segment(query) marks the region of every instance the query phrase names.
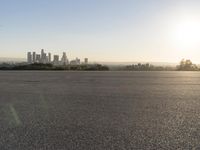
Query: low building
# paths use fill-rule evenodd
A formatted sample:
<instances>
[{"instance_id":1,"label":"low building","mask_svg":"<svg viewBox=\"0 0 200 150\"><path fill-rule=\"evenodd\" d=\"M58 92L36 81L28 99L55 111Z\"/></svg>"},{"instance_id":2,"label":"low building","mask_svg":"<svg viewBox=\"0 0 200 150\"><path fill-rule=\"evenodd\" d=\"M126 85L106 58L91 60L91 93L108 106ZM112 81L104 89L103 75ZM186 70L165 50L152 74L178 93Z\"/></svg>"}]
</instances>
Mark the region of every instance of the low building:
<instances>
[{"instance_id":1,"label":"low building","mask_svg":"<svg viewBox=\"0 0 200 150\"><path fill-rule=\"evenodd\" d=\"M81 64L80 59L76 58L75 60L70 61L70 64L73 65L80 65Z\"/></svg>"}]
</instances>

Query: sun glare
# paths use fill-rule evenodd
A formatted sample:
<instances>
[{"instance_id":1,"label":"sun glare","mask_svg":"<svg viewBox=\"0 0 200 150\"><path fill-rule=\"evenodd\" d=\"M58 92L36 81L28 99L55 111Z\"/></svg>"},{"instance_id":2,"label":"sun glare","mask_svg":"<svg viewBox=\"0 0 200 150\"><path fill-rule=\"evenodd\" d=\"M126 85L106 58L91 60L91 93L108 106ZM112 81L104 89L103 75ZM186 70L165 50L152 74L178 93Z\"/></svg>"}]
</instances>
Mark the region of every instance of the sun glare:
<instances>
[{"instance_id":1,"label":"sun glare","mask_svg":"<svg viewBox=\"0 0 200 150\"><path fill-rule=\"evenodd\" d=\"M186 20L178 22L174 28L173 32L173 36L172 38L174 43L179 49L186 50L191 50L197 48L199 46L200 38L200 22L195 20Z\"/></svg>"}]
</instances>

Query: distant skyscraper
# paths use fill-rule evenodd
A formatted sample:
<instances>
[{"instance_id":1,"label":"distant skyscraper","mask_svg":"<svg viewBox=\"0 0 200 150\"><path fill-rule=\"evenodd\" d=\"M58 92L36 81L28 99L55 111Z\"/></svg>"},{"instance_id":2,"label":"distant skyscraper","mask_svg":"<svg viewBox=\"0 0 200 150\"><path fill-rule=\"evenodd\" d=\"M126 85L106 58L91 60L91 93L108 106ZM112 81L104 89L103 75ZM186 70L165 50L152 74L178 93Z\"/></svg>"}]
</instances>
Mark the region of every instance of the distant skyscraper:
<instances>
[{"instance_id":1,"label":"distant skyscraper","mask_svg":"<svg viewBox=\"0 0 200 150\"><path fill-rule=\"evenodd\" d=\"M54 55L53 65L54 64L55 65L59 65L59 55Z\"/></svg>"},{"instance_id":2,"label":"distant skyscraper","mask_svg":"<svg viewBox=\"0 0 200 150\"><path fill-rule=\"evenodd\" d=\"M41 52L41 63L46 63L46 54L44 53L44 49L42 49Z\"/></svg>"},{"instance_id":3,"label":"distant skyscraper","mask_svg":"<svg viewBox=\"0 0 200 150\"><path fill-rule=\"evenodd\" d=\"M41 55L42 57L44 53L44 49L41 49Z\"/></svg>"},{"instance_id":4,"label":"distant skyscraper","mask_svg":"<svg viewBox=\"0 0 200 150\"><path fill-rule=\"evenodd\" d=\"M46 53L44 53L43 56L43 62L44 64L48 62L48 58Z\"/></svg>"},{"instance_id":5,"label":"distant skyscraper","mask_svg":"<svg viewBox=\"0 0 200 150\"><path fill-rule=\"evenodd\" d=\"M45 63L49 63L49 59L48 55L46 55L46 59Z\"/></svg>"},{"instance_id":6,"label":"distant skyscraper","mask_svg":"<svg viewBox=\"0 0 200 150\"><path fill-rule=\"evenodd\" d=\"M67 65L69 63L65 52L63 52L63 56L62 57L61 62L63 65Z\"/></svg>"},{"instance_id":7,"label":"distant skyscraper","mask_svg":"<svg viewBox=\"0 0 200 150\"><path fill-rule=\"evenodd\" d=\"M85 64L88 64L88 58L85 58L84 61Z\"/></svg>"},{"instance_id":8,"label":"distant skyscraper","mask_svg":"<svg viewBox=\"0 0 200 150\"><path fill-rule=\"evenodd\" d=\"M80 59L78 58L76 58L76 61L77 65L80 65Z\"/></svg>"},{"instance_id":9,"label":"distant skyscraper","mask_svg":"<svg viewBox=\"0 0 200 150\"><path fill-rule=\"evenodd\" d=\"M36 62L39 63L41 62L41 56L38 54L36 54Z\"/></svg>"},{"instance_id":10,"label":"distant skyscraper","mask_svg":"<svg viewBox=\"0 0 200 150\"><path fill-rule=\"evenodd\" d=\"M48 62L51 63L51 53L48 53Z\"/></svg>"},{"instance_id":11,"label":"distant skyscraper","mask_svg":"<svg viewBox=\"0 0 200 150\"><path fill-rule=\"evenodd\" d=\"M27 55L27 61L30 65L32 62L32 56L31 52L28 52Z\"/></svg>"},{"instance_id":12,"label":"distant skyscraper","mask_svg":"<svg viewBox=\"0 0 200 150\"><path fill-rule=\"evenodd\" d=\"M36 52L33 52L33 63L36 63Z\"/></svg>"}]
</instances>

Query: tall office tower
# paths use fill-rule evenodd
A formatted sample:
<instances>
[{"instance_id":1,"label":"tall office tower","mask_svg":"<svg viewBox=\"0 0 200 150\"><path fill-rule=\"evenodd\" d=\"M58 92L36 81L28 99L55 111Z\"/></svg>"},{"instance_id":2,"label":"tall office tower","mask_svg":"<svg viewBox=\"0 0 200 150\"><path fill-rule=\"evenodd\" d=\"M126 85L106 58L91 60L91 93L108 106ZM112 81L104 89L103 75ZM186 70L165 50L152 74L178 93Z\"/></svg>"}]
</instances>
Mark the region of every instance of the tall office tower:
<instances>
[{"instance_id":1,"label":"tall office tower","mask_svg":"<svg viewBox=\"0 0 200 150\"><path fill-rule=\"evenodd\" d=\"M46 53L45 63L49 63L48 56Z\"/></svg>"},{"instance_id":2,"label":"tall office tower","mask_svg":"<svg viewBox=\"0 0 200 150\"><path fill-rule=\"evenodd\" d=\"M85 64L88 64L88 58L85 58L84 61Z\"/></svg>"},{"instance_id":3,"label":"tall office tower","mask_svg":"<svg viewBox=\"0 0 200 150\"><path fill-rule=\"evenodd\" d=\"M44 49L41 49L41 57L42 57L44 53Z\"/></svg>"},{"instance_id":4,"label":"tall office tower","mask_svg":"<svg viewBox=\"0 0 200 150\"><path fill-rule=\"evenodd\" d=\"M39 63L41 62L41 58L39 54L36 54L36 62Z\"/></svg>"},{"instance_id":5,"label":"tall office tower","mask_svg":"<svg viewBox=\"0 0 200 150\"><path fill-rule=\"evenodd\" d=\"M59 55L54 55L53 65L54 64L55 65L59 65Z\"/></svg>"},{"instance_id":6,"label":"tall office tower","mask_svg":"<svg viewBox=\"0 0 200 150\"><path fill-rule=\"evenodd\" d=\"M43 64L47 63L48 59L47 61L48 58L45 52L43 55L43 62L41 63L45 63Z\"/></svg>"},{"instance_id":7,"label":"tall office tower","mask_svg":"<svg viewBox=\"0 0 200 150\"><path fill-rule=\"evenodd\" d=\"M36 63L36 52L33 52L33 63Z\"/></svg>"},{"instance_id":8,"label":"tall office tower","mask_svg":"<svg viewBox=\"0 0 200 150\"><path fill-rule=\"evenodd\" d=\"M51 53L48 53L48 62L51 63Z\"/></svg>"},{"instance_id":9,"label":"tall office tower","mask_svg":"<svg viewBox=\"0 0 200 150\"><path fill-rule=\"evenodd\" d=\"M32 62L32 56L31 52L28 52L27 55L27 63L31 64Z\"/></svg>"},{"instance_id":10,"label":"tall office tower","mask_svg":"<svg viewBox=\"0 0 200 150\"><path fill-rule=\"evenodd\" d=\"M41 61L39 62L44 63L45 63L46 57L44 51L44 49L42 49L41 52Z\"/></svg>"},{"instance_id":11,"label":"tall office tower","mask_svg":"<svg viewBox=\"0 0 200 150\"><path fill-rule=\"evenodd\" d=\"M76 58L76 64L79 65L80 65L80 59L78 58Z\"/></svg>"},{"instance_id":12,"label":"tall office tower","mask_svg":"<svg viewBox=\"0 0 200 150\"><path fill-rule=\"evenodd\" d=\"M69 63L65 52L63 52L63 55L61 59L61 63L64 65L67 65Z\"/></svg>"}]
</instances>

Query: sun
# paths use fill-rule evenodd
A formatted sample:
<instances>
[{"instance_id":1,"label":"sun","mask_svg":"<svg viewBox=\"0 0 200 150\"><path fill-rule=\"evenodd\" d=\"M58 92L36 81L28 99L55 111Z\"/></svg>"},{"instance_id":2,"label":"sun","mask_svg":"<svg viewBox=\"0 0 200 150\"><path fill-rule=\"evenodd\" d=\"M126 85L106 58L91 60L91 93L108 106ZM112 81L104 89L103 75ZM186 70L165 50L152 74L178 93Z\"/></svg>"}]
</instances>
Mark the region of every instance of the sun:
<instances>
[{"instance_id":1,"label":"sun","mask_svg":"<svg viewBox=\"0 0 200 150\"><path fill-rule=\"evenodd\" d=\"M200 44L200 22L198 20L186 19L185 20L179 21L174 27L172 33L172 37L174 45L180 49L185 50L191 50L197 48Z\"/></svg>"}]
</instances>

